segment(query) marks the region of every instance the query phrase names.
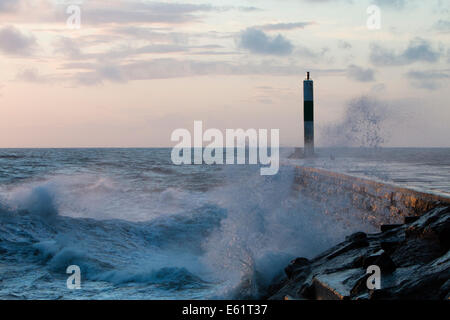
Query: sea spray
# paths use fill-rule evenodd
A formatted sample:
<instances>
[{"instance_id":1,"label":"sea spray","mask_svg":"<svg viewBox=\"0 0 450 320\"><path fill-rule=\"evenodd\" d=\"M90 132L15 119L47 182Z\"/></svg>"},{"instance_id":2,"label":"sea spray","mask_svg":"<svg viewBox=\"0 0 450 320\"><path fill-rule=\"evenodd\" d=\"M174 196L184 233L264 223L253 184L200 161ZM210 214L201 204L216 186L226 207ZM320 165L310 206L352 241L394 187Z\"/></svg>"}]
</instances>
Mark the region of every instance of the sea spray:
<instances>
[{"instance_id":1,"label":"sea spray","mask_svg":"<svg viewBox=\"0 0 450 320\"><path fill-rule=\"evenodd\" d=\"M222 284L217 296L232 298L257 298L264 294L267 287L275 277L279 276L287 262L294 257L299 256L310 257L340 240L349 232L358 230L360 222L347 226L332 216L325 214L320 207L293 190L295 171L293 166L282 166L278 175L271 177L261 177L256 170L228 170L227 181L240 180L238 184L229 183L225 187L218 189L211 195L221 207L227 210L227 217L221 221L220 229L210 235L205 243L206 254L202 258Z\"/></svg>"},{"instance_id":2,"label":"sea spray","mask_svg":"<svg viewBox=\"0 0 450 320\"><path fill-rule=\"evenodd\" d=\"M339 194L329 198L332 205L325 206L293 188L296 173L293 165L282 165L277 176L261 177L258 166L173 166L170 161L170 149L109 150L84 149L80 150L15 150L16 157L4 157L0 189L0 253L2 260L0 298L15 297L42 299L70 298L107 299L200 299L204 298L257 297L263 296L272 279L278 276L291 258L301 256L309 259L354 231L365 231L368 226L348 209L349 202ZM448 171L449 150L419 150L380 149L373 161L368 161L365 153L358 159L361 149L357 148L344 157L332 161L336 170L346 168L366 173L373 162L383 165L383 173L395 178L401 169L402 177L439 188L448 185ZM68 264L81 266L82 290L69 291L66 286ZM324 162L320 149L317 159L311 159L311 164Z\"/></svg>"},{"instance_id":3,"label":"sea spray","mask_svg":"<svg viewBox=\"0 0 450 320\"><path fill-rule=\"evenodd\" d=\"M366 96L353 99L349 102L343 117L341 121L320 127L321 143L326 146L351 147L380 147L389 140L389 132L387 124L389 119L389 115L393 113L388 107L386 103L374 98Z\"/></svg>"}]
</instances>

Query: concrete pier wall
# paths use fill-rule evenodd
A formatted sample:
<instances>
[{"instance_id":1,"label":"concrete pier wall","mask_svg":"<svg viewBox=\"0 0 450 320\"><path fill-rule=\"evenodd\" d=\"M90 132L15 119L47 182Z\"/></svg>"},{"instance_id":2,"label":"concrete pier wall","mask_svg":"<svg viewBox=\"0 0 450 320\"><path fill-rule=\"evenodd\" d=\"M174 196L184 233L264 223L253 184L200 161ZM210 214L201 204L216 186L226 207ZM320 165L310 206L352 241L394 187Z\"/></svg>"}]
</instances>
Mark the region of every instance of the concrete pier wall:
<instances>
[{"instance_id":1,"label":"concrete pier wall","mask_svg":"<svg viewBox=\"0 0 450 320\"><path fill-rule=\"evenodd\" d=\"M440 205L450 205L450 198L444 195L422 192L397 186L393 184L379 182L316 168L305 167L297 166L294 188L333 210L333 208L340 210L337 214L346 214L354 209L359 210L360 218L368 220L377 227L382 224L397 223L403 223L404 217L409 216L419 216Z\"/></svg>"}]
</instances>

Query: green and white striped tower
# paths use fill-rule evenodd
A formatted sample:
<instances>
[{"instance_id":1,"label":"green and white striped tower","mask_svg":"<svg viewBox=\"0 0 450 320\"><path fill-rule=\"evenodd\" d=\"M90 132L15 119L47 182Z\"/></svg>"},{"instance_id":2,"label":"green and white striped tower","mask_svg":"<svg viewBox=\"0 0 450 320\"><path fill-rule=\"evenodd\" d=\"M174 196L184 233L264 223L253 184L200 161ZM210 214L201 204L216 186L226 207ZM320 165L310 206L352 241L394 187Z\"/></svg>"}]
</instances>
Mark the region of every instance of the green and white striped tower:
<instances>
[{"instance_id":1,"label":"green and white striped tower","mask_svg":"<svg viewBox=\"0 0 450 320\"><path fill-rule=\"evenodd\" d=\"M314 154L314 109L313 86L313 82L310 78L310 74L311 73L307 72L306 78L303 83L304 99L304 157L312 157Z\"/></svg>"}]
</instances>

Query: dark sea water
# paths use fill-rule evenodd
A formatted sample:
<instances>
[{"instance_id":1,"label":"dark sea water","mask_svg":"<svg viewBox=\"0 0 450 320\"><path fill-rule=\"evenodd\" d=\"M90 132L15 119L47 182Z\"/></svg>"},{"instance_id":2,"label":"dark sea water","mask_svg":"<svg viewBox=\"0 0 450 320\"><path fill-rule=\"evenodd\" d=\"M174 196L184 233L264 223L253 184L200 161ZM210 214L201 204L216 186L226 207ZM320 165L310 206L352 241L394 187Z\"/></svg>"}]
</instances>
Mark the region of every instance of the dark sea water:
<instances>
[{"instance_id":1,"label":"dark sea water","mask_svg":"<svg viewBox=\"0 0 450 320\"><path fill-rule=\"evenodd\" d=\"M353 231L370 230L370 226L350 216L344 219L325 214L318 204L293 191L294 168L292 161L287 159L291 149L282 150L282 166L276 176L260 176L259 166L173 166L170 159L170 149L0 149L0 299L159 299L252 298L261 296L271 280L279 276L289 260L297 256L312 257L337 242ZM374 154L365 150L341 151L323 148L315 160L309 160L306 164L370 176L415 185L434 190L449 191L450 149L389 149ZM81 290L69 290L66 285L68 265L78 265L81 269Z\"/></svg>"}]
</instances>

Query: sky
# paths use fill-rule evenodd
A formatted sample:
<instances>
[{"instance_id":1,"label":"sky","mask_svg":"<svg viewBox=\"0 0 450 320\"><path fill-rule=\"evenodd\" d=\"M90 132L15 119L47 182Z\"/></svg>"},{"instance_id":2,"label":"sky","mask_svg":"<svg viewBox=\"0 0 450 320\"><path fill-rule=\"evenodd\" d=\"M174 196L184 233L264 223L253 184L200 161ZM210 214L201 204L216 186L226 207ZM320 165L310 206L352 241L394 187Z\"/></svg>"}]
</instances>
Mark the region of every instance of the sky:
<instances>
[{"instance_id":1,"label":"sky","mask_svg":"<svg viewBox=\"0 0 450 320\"><path fill-rule=\"evenodd\" d=\"M193 120L203 120L203 128L252 128L279 129L281 146L303 146L302 83L306 71L310 71L315 84L315 113L317 145L332 146L340 132L329 128L342 128L359 113L366 123L377 117L383 146L420 147L450 147L450 1L438 0L239 0L203 1L85 0L0 0L0 148L37 147L169 147L175 145L170 140L171 133L178 128L193 129ZM379 9L379 28L372 28L374 16L371 5ZM76 18L77 9L80 13L79 29Z\"/></svg>"}]
</instances>

